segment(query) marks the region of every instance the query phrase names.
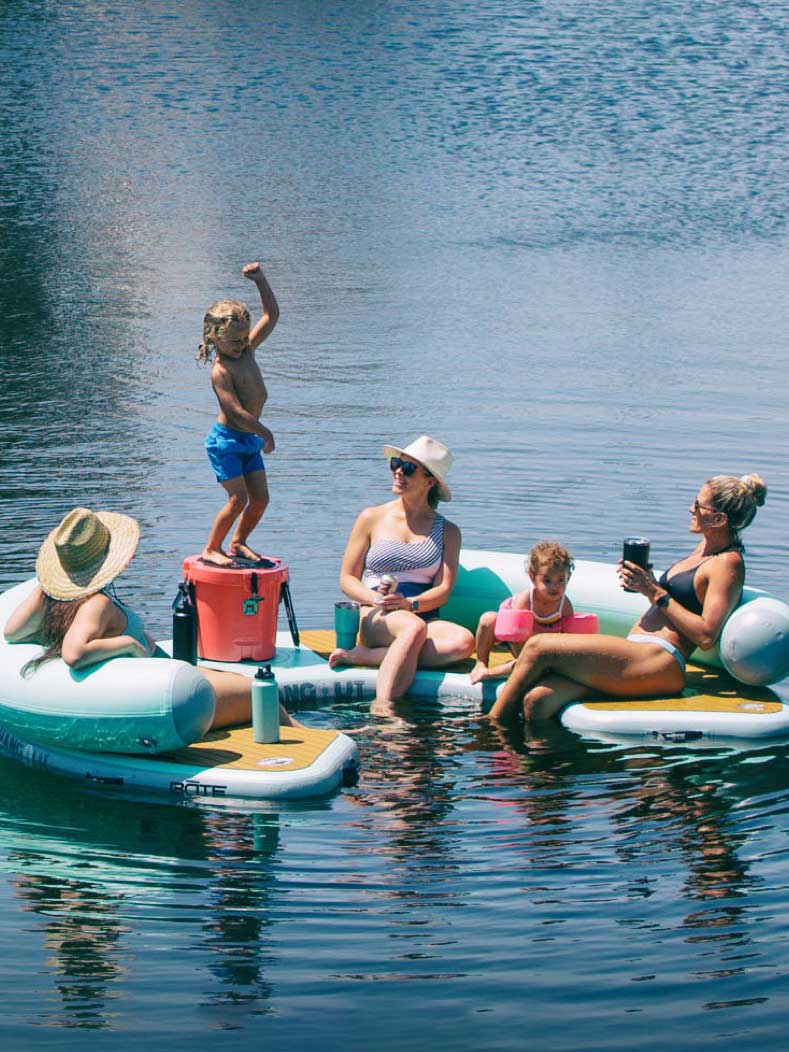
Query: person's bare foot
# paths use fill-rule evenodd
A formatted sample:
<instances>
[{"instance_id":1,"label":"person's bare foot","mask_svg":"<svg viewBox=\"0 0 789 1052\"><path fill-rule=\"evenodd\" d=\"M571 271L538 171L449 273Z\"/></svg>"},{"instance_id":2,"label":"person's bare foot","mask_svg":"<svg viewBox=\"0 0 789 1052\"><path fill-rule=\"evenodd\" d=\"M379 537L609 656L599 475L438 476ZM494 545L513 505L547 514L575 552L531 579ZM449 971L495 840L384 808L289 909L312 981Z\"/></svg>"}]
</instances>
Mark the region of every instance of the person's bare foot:
<instances>
[{"instance_id":1,"label":"person's bare foot","mask_svg":"<svg viewBox=\"0 0 789 1052\"><path fill-rule=\"evenodd\" d=\"M236 557L255 562L262 561L264 557L255 551L245 543L241 542L231 542L228 547L229 551L231 557Z\"/></svg>"},{"instance_id":2,"label":"person's bare foot","mask_svg":"<svg viewBox=\"0 0 789 1052\"><path fill-rule=\"evenodd\" d=\"M493 677L494 674L493 670L489 669L484 663L478 660L475 664L470 674L470 680L473 685L485 679Z\"/></svg>"},{"instance_id":3,"label":"person's bare foot","mask_svg":"<svg viewBox=\"0 0 789 1052\"><path fill-rule=\"evenodd\" d=\"M410 731L414 725L413 718L409 720L400 714L399 703L402 699L396 699L376 697L370 704L370 714L378 719L387 721L378 732L386 749L397 754L402 751L398 744L398 740L404 731Z\"/></svg>"},{"instance_id":4,"label":"person's bare foot","mask_svg":"<svg viewBox=\"0 0 789 1052\"><path fill-rule=\"evenodd\" d=\"M328 661L329 667L332 668L343 665L353 665L352 652L341 648L336 648L329 656Z\"/></svg>"},{"instance_id":5,"label":"person's bare foot","mask_svg":"<svg viewBox=\"0 0 789 1052\"><path fill-rule=\"evenodd\" d=\"M233 559L220 549L213 549L206 547L199 558L205 563L222 567L228 567L233 565Z\"/></svg>"},{"instance_id":6,"label":"person's bare foot","mask_svg":"<svg viewBox=\"0 0 789 1052\"><path fill-rule=\"evenodd\" d=\"M380 718L392 719L398 724L405 726L405 721L396 715L395 703L394 699L376 697L371 703L370 708L370 714Z\"/></svg>"}]
</instances>

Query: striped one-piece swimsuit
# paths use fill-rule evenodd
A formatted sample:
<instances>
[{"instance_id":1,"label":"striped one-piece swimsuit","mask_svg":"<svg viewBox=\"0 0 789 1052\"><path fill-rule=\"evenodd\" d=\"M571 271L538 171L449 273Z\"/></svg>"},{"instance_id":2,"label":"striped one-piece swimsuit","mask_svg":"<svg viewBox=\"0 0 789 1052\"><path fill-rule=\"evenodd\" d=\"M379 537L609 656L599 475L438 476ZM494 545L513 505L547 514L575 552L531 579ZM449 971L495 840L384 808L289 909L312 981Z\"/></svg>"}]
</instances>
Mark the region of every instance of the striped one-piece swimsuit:
<instances>
[{"instance_id":1,"label":"striped one-piece swimsuit","mask_svg":"<svg viewBox=\"0 0 789 1052\"><path fill-rule=\"evenodd\" d=\"M429 535L422 540L410 543L384 539L373 542L366 555L362 581L368 587L376 589L383 574L393 574L398 580L398 591L406 597L416 597L431 586L442 566L444 539L444 517L437 514ZM425 619L433 619L439 616L437 608L424 614Z\"/></svg>"}]
</instances>

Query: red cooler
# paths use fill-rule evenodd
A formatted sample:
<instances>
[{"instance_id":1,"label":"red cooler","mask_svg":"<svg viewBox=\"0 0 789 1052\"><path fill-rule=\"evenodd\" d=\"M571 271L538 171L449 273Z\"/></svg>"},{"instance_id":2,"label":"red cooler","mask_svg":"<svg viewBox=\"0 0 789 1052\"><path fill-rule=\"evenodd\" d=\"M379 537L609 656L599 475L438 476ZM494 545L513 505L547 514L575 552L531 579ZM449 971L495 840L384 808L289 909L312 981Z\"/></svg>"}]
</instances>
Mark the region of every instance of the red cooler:
<instances>
[{"instance_id":1,"label":"red cooler","mask_svg":"<svg viewBox=\"0 0 789 1052\"><path fill-rule=\"evenodd\" d=\"M288 581L288 567L281 559L268 556L260 567L250 568L220 567L203 562L197 555L184 559L184 577L194 585L198 622L198 657L211 660L233 662L244 660L262 662L274 658L278 610L282 585Z\"/></svg>"}]
</instances>

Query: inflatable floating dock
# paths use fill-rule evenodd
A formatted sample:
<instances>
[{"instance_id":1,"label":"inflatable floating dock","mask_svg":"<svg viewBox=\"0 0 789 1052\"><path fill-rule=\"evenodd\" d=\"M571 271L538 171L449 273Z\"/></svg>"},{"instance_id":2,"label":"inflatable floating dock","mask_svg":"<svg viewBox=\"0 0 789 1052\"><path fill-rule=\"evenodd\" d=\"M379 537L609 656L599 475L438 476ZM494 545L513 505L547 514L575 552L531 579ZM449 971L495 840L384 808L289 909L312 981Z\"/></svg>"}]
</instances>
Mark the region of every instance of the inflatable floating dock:
<instances>
[{"instance_id":1,"label":"inflatable floating dock","mask_svg":"<svg viewBox=\"0 0 789 1052\"><path fill-rule=\"evenodd\" d=\"M773 689L739 683L722 668L690 664L687 670L687 687L681 696L626 700L601 697L568 705L559 717L566 728L586 736L644 736L656 741L672 741L725 738L752 740L789 737L789 707ZM286 633L278 633L275 669L282 703L288 708L309 707L345 700L371 700L375 695L376 669L353 667L330 670L326 661L334 645L334 633L329 631L303 631L301 648L294 650ZM470 660L447 670L419 670L409 693L413 697L431 701L468 701L470 717L489 710L503 681L495 679L472 685L468 676L474 662ZM509 652L494 652L492 663L507 661ZM215 668L232 667L216 662L206 662Z\"/></svg>"},{"instance_id":2,"label":"inflatable floating dock","mask_svg":"<svg viewBox=\"0 0 789 1052\"><path fill-rule=\"evenodd\" d=\"M720 739L758 740L789 737L789 705L768 685L789 676L789 605L760 590L745 587L741 603L725 625L719 646L707 652L695 651L687 669L687 685L681 696L646 699L596 698L567 705L559 718L566 727L585 736L645 736L657 741ZM329 669L326 660L334 645L333 632L304 632L300 652L290 648L284 635L278 636L276 669L281 699L286 707L349 697L374 698L376 670L363 668ZM482 612L497 609L506 598L524 586L524 554L463 550L456 586L443 614L473 630ZM643 596L623 592L614 565L578 560L567 592L576 611L596 614L601 632L624 637L648 605ZM489 710L503 681L487 680L474 686L469 679L472 660L442 671L419 670L409 694L426 699L466 699L475 713ZM494 662L508 659L508 651L493 655Z\"/></svg>"},{"instance_id":3,"label":"inflatable floating dock","mask_svg":"<svg viewBox=\"0 0 789 1052\"><path fill-rule=\"evenodd\" d=\"M358 757L354 741L337 731L282 727L280 743L263 746L253 743L250 728L208 733L213 714L213 693L195 667L168 657L144 659L118 658L76 673L59 660L47 663L26 680L19 671L39 650L37 645L0 643L0 747L26 762L101 785L143 787L173 794L265 799L324 795L356 780ZM768 686L789 675L789 606L774 597L746 587L742 602L724 627L719 649L693 654L683 695L650 699L596 698L568 705L561 715L564 726L586 736L647 736L657 740L713 738L757 740L789 736L789 706ZM276 634L272 665L283 704L292 710L340 701L369 699L375 696L376 669L351 667L330 669L326 660L335 643L332 631L302 632L300 647L285 633ZM524 583L523 554L463 550L457 583L444 615L473 629L482 611L495 609ZM596 614L601 632L624 636L646 607L645 598L621 591L614 565L578 561L568 592L577 612ZM469 682L470 661L451 670L419 670L410 692L415 698L467 700L471 716L489 709L503 681ZM0 629L11 612L35 582L28 581L0 595ZM253 676L260 662L204 660L201 664Z\"/></svg>"},{"instance_id":4,"label":"inflatable floating dock","mask_svg":"<svg viewBox=\"0 0 789 1052\"><path fill-rule=\"evenodd\" d=\"M99 786L163 791L174 797L241 798L255 800L315 797L330 794L344 785L354 784L358 775L358 749L352 739L338 731L305 727L280 727L280 742L266 745L255 743L250 726L209 732L214 710L213 691L198 670L186 663L165 658L117 658L80 671L71 670L60 660L48 662L27 679L20 674L25 663L41 651L36 644L7 644L1 634L7 617L36 583L30 580L0 595L0 748L31 766L52 771ZM225 666L253 677L257 664Z\"/></svg>"},{"instance_id":5,"label":"inflatable floating dock","mask_svg":"<svg viewBox=\"0 0 789 1052\"><path fill-rule=\"evenodd\" d=\"M729 738L753 740L789 737L789 707L775 690L766 689L789 676L789 605L761 590L745 587L740 604L725 624L718 646L707 652L695 651L687 668L687 685L681 696L646 699L596 698L568 705L559 716L567 728L584 735L625 737L638 736L667 741ZM463 550L457 583L445 615L472 628L483 610L495 610L506 597L524 586L524 554ZM578 560L567 591L575 610L597 614L600 632L624 637L648 606L645 597L622 591L614 565ZM498 688L495 681L482 683L483 707L490 708Z\"/></svg>"},{"instance_id":6,"label":"inflatable floating dock","mask_svg":"<svg viewBox=\"0 0 789 1052\"><path fill-rule=\"evenodd\" d=\"M78 779L90 785L119 789L141 789L166 793L175 799L194 798L265 800L310 798L331 794L340 787L354 785L359 775L356 744L345 735L334 730L282 727L280 741L269 746L254 742L250 726L207 733L200 741L170 752L149 756L59 748L26 740L0 725L0 744L5 752L30 766Z\"/></svg>"}]
</instances>

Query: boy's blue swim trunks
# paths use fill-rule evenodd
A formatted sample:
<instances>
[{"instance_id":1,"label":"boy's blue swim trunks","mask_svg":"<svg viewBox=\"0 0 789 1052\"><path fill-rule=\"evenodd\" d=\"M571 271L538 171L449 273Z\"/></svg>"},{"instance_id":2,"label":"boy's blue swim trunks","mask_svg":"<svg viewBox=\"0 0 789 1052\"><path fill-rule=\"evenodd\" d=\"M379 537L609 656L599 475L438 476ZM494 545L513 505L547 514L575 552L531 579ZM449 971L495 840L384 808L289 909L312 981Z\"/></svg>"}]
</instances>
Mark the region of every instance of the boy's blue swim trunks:
<instances>
[{"instance_id":1,"label":"boy's blue swim trunks","mask_svg":"<svg viewBox=\"0 0 789 1052\"><path fill-rule=\"evenodd\" d=\"M208 434L204 444L210 462L219 483L260 470L266 470L261 454L263 443L261 437L252 433L238 431L216 423Z\"/></svg>"}]
</instances>

